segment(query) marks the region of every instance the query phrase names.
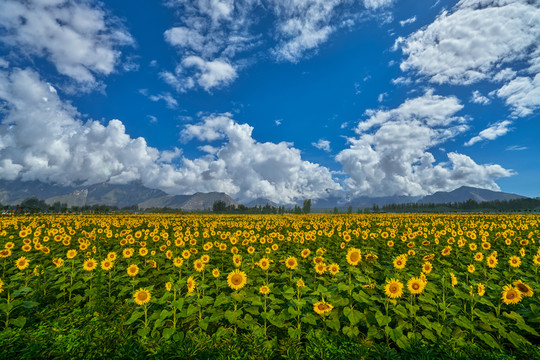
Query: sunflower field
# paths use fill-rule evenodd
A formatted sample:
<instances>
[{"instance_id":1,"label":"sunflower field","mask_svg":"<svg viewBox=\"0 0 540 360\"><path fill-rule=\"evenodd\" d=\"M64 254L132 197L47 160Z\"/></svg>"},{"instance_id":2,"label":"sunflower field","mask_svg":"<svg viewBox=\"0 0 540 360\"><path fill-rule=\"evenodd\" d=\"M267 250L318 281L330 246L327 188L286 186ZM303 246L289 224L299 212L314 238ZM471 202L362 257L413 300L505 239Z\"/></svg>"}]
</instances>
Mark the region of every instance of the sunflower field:
<instances>
[{"instance_id":1,"label":"sunflower field","mask_svg":"<svg viewBox=\"0 0 540 360\"><path fill-rule=\"evenodd\" d=\"M526 354L540 356L540 217L536 215L371 215L232 216L224 215L67 215L3 216L0 221L0 346L2 358L38 354L45 358L88 358L127 354L130 358L156 356L186 358L192 357L325 358L361 357L383 352L393 357L438 345L454 355L472 348L479 353Z\"/></svg>"}]
</instances>

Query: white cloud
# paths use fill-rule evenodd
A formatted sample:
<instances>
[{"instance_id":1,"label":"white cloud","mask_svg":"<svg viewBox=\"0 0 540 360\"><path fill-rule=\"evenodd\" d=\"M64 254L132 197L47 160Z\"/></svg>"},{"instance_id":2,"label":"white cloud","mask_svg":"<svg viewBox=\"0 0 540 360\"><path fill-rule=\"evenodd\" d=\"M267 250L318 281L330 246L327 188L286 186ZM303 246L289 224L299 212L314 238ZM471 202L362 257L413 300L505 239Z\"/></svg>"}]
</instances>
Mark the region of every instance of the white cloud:
<instances>
[{"instance_id":1,"label":"white cloud","mask_svg":"<svg viewBox=\"0 0 540 360\"><path fill-rule=\"evenodd\" d=\"M196 56L191 56L182 60L182 66L186 68L197 68L197 73L194 78L191 78L207 91L215 87L226 85L232 82L237 76L235 68L225 60L218 59L213 61L208 61Z\"/></svg>"},{"instance_id":2,"label":"white cloud","mask_svg":"<svg viewBox=\"0 0 540 360\"><path fill-rule=\"evenodd\" d=\"M527 149L529 148L525 146L515 145L511 145L513 146L509 146L504 150L509 151L522 151Z\"/></svg>"},{"instance_id":3,"label":"white cloud","mask_svg":"<svg viewBox=\"0 0 540 360\"><path fill-rule=\"evenodd\" d=\"M387 98L388 94L389 93L384 92L386 93L382 93L378 95L378 101L379 103L383 101L386 96Z\"/></svg>"},{"instance_id":4,"label":"white cloud","mask_svg":"<svg viewBox=\"0 0 540 360\"><path fill-rule=\"evenodd\" d=\"M53 63L59 73L66 75L78 82L85 83L88 89L96 83L95 75L107 75L113 72L121 54L117 47L133 44L133 40L128 32L112 21L102 9L90 6L87 2L78 2L66 0L48 1L30 0L22 2L15 0L3 0L0 4L0 28L5 29L0 37L0 41L24 54L35 55L45 58Z\"/></svg>"},{"instance_id":5,"label":"white cloud","mask_svg":"<svg viewBox=\"0 0 540 360\"><path fill-rule=\"evenodd\" d=\"M399 43L406 58L401 64L402 71L414 70L436 83L468 84L481 80L488 79L498 73L502 64L508 64L516 60L532 60L530 56L540 42L540 13L539 4L524 0L508 1L476 1L461 1L451 13L444 10L432 24L414 33Z\"/></svg>"},{"instance_id":6,"label":"white cloud","mask_svg":"<svg viewBox=\"0 0 540 360\"><path fill-rule=\"evenodd\" d=\"M161 100L165 102L167 107L173 109L177 107L178 103L176 99L172 97L173 96L169 93L161 93L163 94L153 95L149 95L148 97L151 101L156 102L160 101Z\"/></svg>"},{"instance_id":7,"label":"white cloud","mask_svg":"<svg viewBox=\"0 0 540 360\"><path fill-rule=\"evenodd\" d=\"M472 96L470 100L472 102L478 104L486 105L490 103L491 102L490 99L482 95L478 90L475 90L472 92Z\"/></svg>"},{"instance_id":8,"label":"white cloud","mask_svg":"<svg viewBox=\"0 0 540 360\"><path fill-rule=\"evenodd\" d=\"M150 121L150 123L157 123L158 121L157 117L152 115L147 115L147 117Z\"/></svg>"},{"instance_id":9,"label":"white cloud","mask_svg":"<svg viewBox=\"0 0 540 360\"><path fill-rule=\"evenodd\" d=\"M0 58L0 68L8 68L9 66L9 62L6 60L2 58Z\"/></svg>"},{"instance_id":10,"label":"white cloud","mask_svg":"<svg viewBox=\"0 0 540 360\"><path fill-rule=\"evenodd\" d=\"M412 17L407 19L399 22L401 27L405 27L403 26L414 23L417 19L416 20L416 16L414 16Z\"/></svg>"},{"instance_id":11,"label":"white cloud","mask_svg":"<svg viewBox=\"0 0 540 360\"><path fill-rule=\"evenodd\" d=\"M393 0L364 0L364 4L366 8L371 9L375 9L388 6L393 3Z\"/></svg>"},{"instance_id":12,"label":"white cloud","mask_svg":"<svg viewBox=\"0 0 540 360\"><path fill-rule=\"evenodd\" d=\"M345 189L355 195L381 196L390 195L424 195L443 190L452 190L462 185L469 185L492 189L499 189L493 179L500 177L513 175L511 171L505 169L498 165L478 165L468 156L453 152L447 154L449 162L437 163L429 148L437 147L467 130L464 118L456 115L463 107L455 97L446 97L435 95L429 91L421 97L407 100L396 109L386 110L370 110L365 113L370 117L365 121L359 123L357 129L358 137L348 139L350 146L339 153L335 158L343 165L343 171L350 177L344 181Z\"/></svg>"},{"instance_id":13,"label":"white cloud","mask_svg":"<svg viewBox=\"0 0 540 360\"><path fill-rule=\"evenodd\" d=\"M187 140L207 142L200 148L208 153L200 158L189 159L182 155L182 150L177 148L169 151L161 151L149 146L143 138L131 138L126 132L124 124L118 120L112 120L105 124L91 120L85 122L78 120L80 116L75 108L61 100L55 92L32 70L15 69L9 72L0 70L0 98L4 103L4 116L0 129L0 179L38 180L60 184L90 184L102 182L123 183L138 180L147 186L164 190L176 194L192 193L196 191L223 191L242 200L264 197L280 203L289 203L306 198L315 198L340 188L327 168L302 160L300 151L288 143L258 143L251 135L253 128L249 125L236 123L229 114L207 116L200 123L186 125L181 135ZM170 164L174 159L178 159L179 167ZM216 140L220 140L220 144L211 144Z\"/></svg>"},{"instance_id":14,"label":"white cloud","mask_svg":"<svg viewBox=\"0 0 540 360\"><path fill-rule=\"evenodd\" d=\"M282 119L276 119L275 121L275 125L278 126L282 124Z\"/></svg>"},{"instance_id":15,"label":"white cloud","mask_svg":"<svg viewBox=\"0 0 540 360\"><path fill-rule=\"evenodd\" d=\"M316 142L313 142L312 145L317 148L324 151L329 152L331 151L330 145L330 141L322 139L320 139Z\"/></svg>"},{"instance_id":16,"label":"white cloud","mask_svg":"<svg viewBox=\"0 0 540 360\"><path fill-rule=\"evenodd\" d=\"M235 196L241 200L263 197L278 203L290 203L303 198L316 198L330 191L340 190L340 185L333 180L330 171L324 167L301 159L300 151L287 142L273 143L261 143L252 138L252 127L246 124L237 124L229 114L207 116L199 123L187 125L182 132L182 137L185 141L195 139L205 142L223 141L222 145L212 148L212 152L206 157L200 158L192 161L185 159L186 173L193 178L193 185L201 191L212 189L218 189Z\"/></svg>"},{"instance_id":17,"label":"white cloud","mask_svg":"<svg viewBox=\"0 0 540 360\"><path fill-rule=\"evenodd\" d=\"M470 146L478 142L485 140L494 140L499 137L504 135L511 130L509 127L513 123L509 120L505 120L494 124L487 128L483 130L476 136L472 138L463 145Z\"/></svg>"},{"instance_id":18,"label":"white cloud","mask_svg":"<svg viewBox=\"0 0 540 360\"><path fill-rule=\"evenodd\" d=\"M518 116L526 116L532 114L536 109L540 108L540 73L533 77L535 78L523 77L517 77L502 87L497 92L497 96L504 99L506 103L513 108L513 115Z\"/></svg>"}]
</instances>

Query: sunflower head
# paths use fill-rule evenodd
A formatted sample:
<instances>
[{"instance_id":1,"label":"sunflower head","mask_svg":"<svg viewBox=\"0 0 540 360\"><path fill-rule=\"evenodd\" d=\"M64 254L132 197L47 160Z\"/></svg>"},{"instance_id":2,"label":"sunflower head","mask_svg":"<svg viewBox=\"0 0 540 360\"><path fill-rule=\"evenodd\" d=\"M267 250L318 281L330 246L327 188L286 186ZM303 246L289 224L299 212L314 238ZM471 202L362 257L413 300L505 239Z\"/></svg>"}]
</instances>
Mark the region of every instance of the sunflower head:
<instances>
[{"instance_id":1,"label":"sunflower head","mask_svg":"<svg viewBox=\"0 0 540 360\"><path fill-rule=\"evenodd\" d=\"M296 285L298 288L305 287L305 283L304 283L303 279L299 279L296 284Z\"/></svg>"},{"instance_id":2,"label":"sunflower head","mask_svg":"<svg viewBox=\"0 0 540 360\"><path fill-rule=\"evenodd\" d=\"M287 268L293 270L297 268L298 264L298 262L296 258L292 256L290 256L285 260L285 264Z\"/></svg>"},{"instance_id":3,"label":"sunflower head","mask_svg":"<svg viewBox=\"0 0 540 360\"><path fill-rule=\"evenodd\" d=\"M329 271L331 275L335 276L340 270L340 268L338 264L334 263L328 266L328 271Z\"/></svg>"},{"instance_id":4,"label":"sunflower head","mask_svg":"<svg viewBox=\"0 0 540 360\"><path fill-rule=\"evenodd\" d=\"M167 282L165 285L165 287L167 291L171 291L172 287L172 283L171 282Z\"/></svg>"},{"instance_id":5,"label":"sunflower head","mask_svg":"<svg viewBox=\"0 0 540 360\"><path fill-rule=\"evenodd\" d=\"M114 266L114 262L108 258L101 261L101 268L106 271L110 270Z\"/></svg>"},{"instance_id":6,"label":"sunflower head","mask_svg":"<svg viewBox=\"0 0 540 360\"><path fill-rule=\"evenodd\" d=\"M227 278L227 282L229 287L234 290L238 290L244 287L247 282L247 277L246 273L237 269L229 273Z\"/></svg>"},{"instance_id":7,"label":"sunflower head","mask_svg":"<svg viewBox=\"0 0 540 360\"><path fill-rule=\"evenodd\" d=\"M132 277L136 276L139 272L139 267L137 265L133 264L129 266L128 265L127 271L126 269L128 275L131 277Z\"/></svg>"},{"instance_id":8,"label":"sunflower head","mask_svg":"<svg viewBox=\"0 0 540 360\"><path fill-rule=\"evenodd\" d=\"M359 249L353 248L349 248L346 257L346 259L349 264L354 266L358 264L362 259L361 252Z\"/></svg>"},{"instance_id":9,"label":"sunflower head","mask_svg":"<svg viewBox=\"0 0 540 360\"><path fill-rule=\"evenodd\" d=\"M523 294L516 288L509 285L507 285L503 287L502 297L501 298L505 304L509 305L512 304L516 304L520 302L523 296Z\"/></svg>"},{"instance_id":10,"label":"sunflower head","mask_svg":"<svg viewBox=\"0 0 540 360\"><path fill-rule=\"evenodd\" d=\"M332 305L325 302L326 301L322 301L314 304L314 310L317 314L322 315L324 315L329 312L333 309L333 306Z\"/></svg>"},{"instance_id":11,"label":"sunflower head","mask_svg":"<svg viewBox=\"0 0 540 360\"><path fill-rule=\"evenodd\" d=\"M220 272L219 269L216 268L212 270L212 275L214 278L218 278L220 276Z\"/></svg>"},{"instance_id":12,"label":"sunflower head","mask_svg":"<svg viewBox=\"0 0 540 360\"><path fill-rule=\"evenodd\" d=\"M517 280L512 283L512 284L522 295L527 297L531 297L535 294L534 293L531 288L531 287L526 284L524 284L521 280Z\"/></svg>"},{"instance_id":13,"label":"sunflower head","mask_svg":"<svg viewBox=\"0 0 540 360\"><path fill-rule=\"evenodd\" d=\"M267 295L270 291L269 287L265 285L260 287L259 292L264 295Z\"/></svg>"},{"instance_id":14,"label":"sunflower head","mask_svg":"<svg viewBox=\"0 0 540 360\"><path fill-rule=\"evenodd\" d=\"M516 256L511 256L509 260L509 263L511 267L517 268L521 266L521 261L520 257Z\"/></svg>"},{"instance_id":15,"label":"sunflower head","mask_svg":"<svg viewBox=\"0 0 540 360\"><path fill-rule=\"evenodd\" d=\"M83 263L83 269L87 271L93 271L97 266L97 262L93 259L92 258L87 260Z\"/></svg>"},{"instance_id":16,"label":"sunflower head","mask_svg":"<svg viewBox=\"0 0 540 360\"><path fill-rule=\"evenodd\" d=\"M434 269L433 268L432 264L428 261L423 264L422 271L427 274L432 273L430 272Z\"/></svg>"},{"instance_id":17,"label":"sunflower head","mask_svg":"<svg viewBox=\"0 0 540 360\"><path fill-rule=\"evenodd\" d=\"M481 283L479 283L477 287L477 292L479 296L483 296L485 293L485 285L484 285Z\"/></svg>"},{"instance_id":18,"label":"sunflower head","mask_svg":"<svg viewBox=\"0 0 540 360\"><path fill-rule=\"evenodd\" d=\"M187 285L188 295L190 295L194 292L196 284L195 280L194 280L193 276L190 276L187 280Z\"/></svg>"},{"instance_id":19,"label":"sunflower head","mask_svg":"<svg viewBox=\"0 0 540 360\"><path fill-rule=\"evenodd\" d=\"M398 280L394 279L390 279L385 286L385 295L393 299L401 297L403 293L403 284Z\"/></svg>"},{"instance_id":20,"label":"sunflower head","mask_svg":"<svg viewBox=\"0 0 540 360\"><path fill-rule=\"evenodd\" d=\"M267 258L261 258L258 263L259 267L263 270L268 270L270 266L270 260Z\"/></svg>"},{"instance_id":21,"label":"sunflower head","mask_svg":"<svg viewBox=\"0 0 540 360\"><path fill-rule=\"evenodd\" d=\"M134 296L134 300L137 305L145 305L150 302L151 298L151 294L148 290L141 288L135 292Z\"/></svg>"},{"instance_id":22,"label":"sunflower head","mask_svg":"<svg viewBox=\"0 0 540 360\"><path fill-rule=\"evenodd\" d=\"M421 278L411 278L407 283L407 287L411 294L421 294L425 288L426 284Z\"/></svg>"}]
</instances>

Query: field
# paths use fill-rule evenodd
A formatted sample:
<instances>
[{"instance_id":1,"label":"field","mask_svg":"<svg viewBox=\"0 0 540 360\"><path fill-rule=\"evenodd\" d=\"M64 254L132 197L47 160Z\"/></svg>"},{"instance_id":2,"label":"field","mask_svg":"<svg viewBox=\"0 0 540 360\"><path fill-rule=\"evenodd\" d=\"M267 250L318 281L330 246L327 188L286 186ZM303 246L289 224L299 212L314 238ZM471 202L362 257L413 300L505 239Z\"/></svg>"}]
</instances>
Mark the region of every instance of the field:
<instances>
[{"instance_id":1,"label":"field","mask_svg":"<svg viewBox=\"0 0 540 360\"><path fill-rule=\"evenodd\" d=\"M0 219L0 358L258 358L413 358L419 354L428 358L497 358L540 357L540 279L540 217L536 215L347 215L263 216L68 215L5 216Z\"/></svg>"}]
</instances>

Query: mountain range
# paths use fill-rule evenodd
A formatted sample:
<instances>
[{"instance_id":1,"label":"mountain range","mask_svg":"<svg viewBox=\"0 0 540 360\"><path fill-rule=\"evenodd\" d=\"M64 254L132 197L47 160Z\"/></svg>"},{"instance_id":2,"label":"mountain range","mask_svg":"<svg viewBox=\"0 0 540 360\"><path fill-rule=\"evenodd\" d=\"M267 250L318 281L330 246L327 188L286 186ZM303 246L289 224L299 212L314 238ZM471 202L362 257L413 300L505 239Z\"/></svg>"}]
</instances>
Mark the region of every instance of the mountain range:
<instances>
[{"instance_id":1,"label":"mountain range","mask_svg":"<svg viewBox=\"0 0 540 360\"><path fill-rule=\"evenodd\" d=\"M35 197L51 205L57 202L66 204L70 207L100 205L116 206L120 208L137 205L140 209L157 208L171 208L187 210L198 210L211 209L215 201L224 201L227 206L239 206L238 202L225 193L214 192L208 193L196 193L192 195L171 195L159 190L146 187L139 183L123 184L100 183L88 186L67 186L53 185L38 181L18 181L0 180L0 204L9 205L15 205L20 203L25 199ZM464 186L449 192L438 192L423 197L401 196L373 197L364 196L346 200L336 197L329 197L325 199L313 199L312 208L331 208L336 207L370 208L374 205L381 206L392 204L417 203L442 203L463 202L471 199L478 202L500 200L522 199L527 197L514 194L471 187ZM280 205L264 198L259 198L244 204L249 207L269 205L276 207Z\"/></svg>"}]
</instances>

